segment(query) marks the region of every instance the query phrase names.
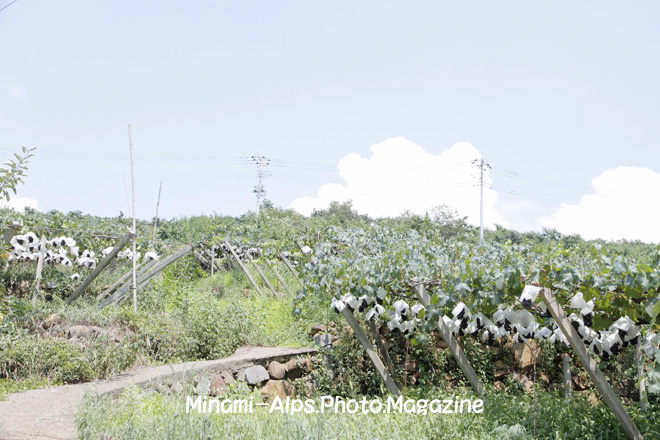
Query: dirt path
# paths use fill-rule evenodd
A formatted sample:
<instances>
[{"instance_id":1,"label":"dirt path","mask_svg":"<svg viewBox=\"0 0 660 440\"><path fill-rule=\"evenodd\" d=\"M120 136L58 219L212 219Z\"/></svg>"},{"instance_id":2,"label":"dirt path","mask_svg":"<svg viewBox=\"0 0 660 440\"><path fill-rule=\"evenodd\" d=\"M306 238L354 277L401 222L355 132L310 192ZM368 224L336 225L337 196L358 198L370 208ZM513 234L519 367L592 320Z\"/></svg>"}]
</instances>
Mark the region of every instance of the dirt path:
<instances>
[{"instance_id":1,"label":"dirt path","mask_svg":"<svg viewBox=\"0 0 660 440\"><path fill-rule=\"evenodd\" d=\"M8 401L0 401L0 440L50 439L72 439L76 435L75 414L86 392L97 393L101 395L115 395L132 385L145 386L158 383L179 381L197 372L219 372L225 370L234 370L268 360L281 359L312 353L317 350L309 348L297 349L269 347L245 347L237 350L232 356L217 360L193 362L156 367L143 368L104 380L88 383L47 388L9 395Z\"/></svg>"}]
</instances>

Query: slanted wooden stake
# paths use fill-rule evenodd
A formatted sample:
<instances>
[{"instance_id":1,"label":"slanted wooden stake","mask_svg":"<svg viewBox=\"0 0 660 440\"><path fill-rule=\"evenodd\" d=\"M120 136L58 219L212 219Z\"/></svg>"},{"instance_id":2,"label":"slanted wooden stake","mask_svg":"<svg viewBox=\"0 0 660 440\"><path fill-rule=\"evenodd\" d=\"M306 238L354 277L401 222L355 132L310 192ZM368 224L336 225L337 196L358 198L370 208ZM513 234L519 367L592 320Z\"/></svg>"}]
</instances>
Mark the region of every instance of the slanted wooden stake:
<instances>
[{"instance_id":1,"label":"slanted wooden stake","mask_svg":"<svg viewBox=\"0 0 660 440\"><path fill-rule=\"evenodd\" d=\"M293 293L286 283L276 267L273 263L273 262L266 258L266 262L268 265L273 271L275 275L286 291L291 295L293 295Z\"/></svg>"},{"instance_id":2,"label":"slanted wooden stake","mask_svg":"<svg viewBox=\"0 0 660 440\"><path fill-rule=\"evenodd\" d=\"M572 389L571 377L570 364L570 356L564 352L561 356L562 362L562 366L564 379L565 401L571 401Z\"/></svg>"},{"instance_id":3,"label":"slanted wooden stake","mask_svg":"<svg viewBox=\"0 0 660 440\"><path fill-rule=\"evenodd\" d=\"M342 311L342 313L347 320L357 338L367 353L372 362L379 373L383 381L391 393L398 397L401 394L396 383L385 367L383 363L374 349L371 343L365 334L349 308L345 307Z\"/></svg>"},{"instance_id":4,"label":"slanted wooden stake","mask_svg":"<svg viewBox=\"0 0 660 440\"><path fill-rule=\"evenodd\" d=\"M133 271L131 269L120 278L107 289L99 294L97 301L101 300L108 295L113 293L116 289L123 285L129 286L128 285L132 281L128 279L132 276ZM144 262L139 265L137 275L138 277L153 266L158 260L151 260L145 264Z\"/></svg>"},{"instance_id":5,"label":"slanted wooden stake","mask_svg":"<svg viewBox=\"0 0 660 440\"><path fill-rule=\"evenodd\" d=\"M272 292L277 297L281 296L272 285L261 269L250 255L247 253L248 258L255 268L258 273Z\"/></svg>"},{"instance_id":6,"label":"slanted wooden stake","mask_svg":"<svg viewBox=\"0 0 660 440\"><path fill-rule=\"evenodd\" d=\"M394 366L380 334L376 326L373 322L368 320L367 322L375 341L380 354L384 361L384 363L392 377L396 377L395 370Z\"/></svg>"},{"instance_id":7,"label":"slanted wooden stake","mask_svg":"<svg viewBox=\"0 0 660 440\"><path fill-rule=\"evenodd\" d=\"M144 284L153 277L159 274L174 262L193 251L193 245L187 245L176 253L164 258L156 263L149 270L144 272L137 280L138 287ZM112 295L101 302L97 306L104 307L123 298L128 290L128 286L124 285Z\"/></svg>"},{"instance_id":8,"label":"slanted wooden stake","mask_svg":"<svg viewBox=\"0 0 660 440\"><path fill-rule=\"evenodd\" d=\"M3 241L8 244L9 244L14 235L16 235L22 226L21 225L16 223L12 223L9 227L5 233L3 237Z\"/></svg>"},{"instance_id":9,"label":"slanted wooden stake","mask_svg":"<svg viewBox=\"0 0 660 440\"><path fill-rule=\"evenodd\" d=\"M279 256L283 261L287 267L292 273L296 279L300 284L302 286L303 284L299 277L298 273L293 266L286 256L282 253L280 252Z\"/></svg>"},{"instance_id":10,"label":"slanted wooden stake","mask_svg":"<svg viewBox=\"0 0 660 440\"><path fill-rule=\"evenodd\" d=\"M162 182L161 180L159 187L156 210L154 221L153 232L152 243L152 247L155 243L156 233L158 221L158 214L160 201L162 186Z\"/></svg>"},{"instance_id":11,"label":"slanted wooden stake","mask_svg":"<svg viewBox=\"0 0 660 440\"><path fill-rule=\"evenodd\" d=\"M470 383L473 390L479 396L485 395L485 389L455 338L447 327L442 319L439 319L436 326L442 338L448 345L455 359ZM421 303L427 308L430 304L430 297L422 284L418 284L412 287L414 293L417 295Z\"/></svg>"},{"instance_id":12,"label":"slanted wooden stake","mask_svg":"<svg viewBox=\"0 0 660 440\"><path fill-rule=\"evenodd\" d=\"M587 350L576 331L570 323L564 311L553 294L549 289L545 288L540 290L539 294L553 318L565 336L592 380L602 395L605 401L621 424L628 437L635 440L643 439L643 437L598 367L596 363Z\"/></svg>"},{"instance_id":13,"label":"slanted wooden stake","mask_svg":"<svg viewBox=\"0 0 660 440\"><path fill-rule=\"evenodd\" d=\"M647 404L646 387L643 368L644 358L641 351L641 341L640 339L636 345L636 358L638 371L639 389L639 394L640 408L643 412L647 412Z\"/></svg>"},{"instance_id":14,"label":"slanted wooden stake","mask_svg":"<svg viewBox=\"0 0 660 440\"><path fill-rule=\"evenodd\" d=\"M232 247L226 239L225 243L227 247L230 251L233 256L238 263L241 268L248 278L251 283L255 288L258 293L263 296L263 294L256 282L247 268L241 261L240 259Z\"/></svg>"},{"instance_id":15,"label":"slanted wooden stake","mask_svg":"<svg viewBox=\"0 0 660 440\"><path fill-rule=\"evenodd\" d=\"M100 275L117 255L126 245L133 236L133 234L129 232L123 237L119 241L113 248L111 252L103 258L96 268L81 284L66 300L66 304L70 304L77 299L80 295L98 275Z\"/></svg>"}]
</instances>

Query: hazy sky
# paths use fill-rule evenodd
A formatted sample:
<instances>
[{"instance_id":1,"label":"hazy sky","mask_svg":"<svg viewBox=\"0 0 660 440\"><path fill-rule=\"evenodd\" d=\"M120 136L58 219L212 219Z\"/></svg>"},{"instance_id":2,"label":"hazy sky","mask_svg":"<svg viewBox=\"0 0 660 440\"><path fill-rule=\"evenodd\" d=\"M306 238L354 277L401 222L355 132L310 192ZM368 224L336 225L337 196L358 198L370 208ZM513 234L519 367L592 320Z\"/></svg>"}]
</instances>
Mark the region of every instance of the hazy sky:
<instances>
[{"instance_id":1,"label":"hazy sky","mask_svg":"<svg viewBox=\"0 0 660 440\"><path fill-rule=\"evenodd\" d=\"M660 3L653 1L458 2L342 1L114 1L110 2L19 0L0 12L0 151L5 159L22 146L38 147L16 204L34 203L40 209L76 210L107 216L128 213L127 194L131 186L127 124L133 124L138 217L153 217L160 180L164 183L160 211L162 217L218 212L237 216L255 207L256 166L248 159L256 154L270 158L267 197L277 205L307 212L327 205L328 200L353 198L357 210L374 215L394 215L406 209L421 213L440 203L450 204L477 223L479 202L478 172L469 162L482 156L488 162L485 221L527 230L548 226L587 237L660 239L658 196L660 189ZM0 0L1 9L12 0Z\"/></svg>"}]
</instances>

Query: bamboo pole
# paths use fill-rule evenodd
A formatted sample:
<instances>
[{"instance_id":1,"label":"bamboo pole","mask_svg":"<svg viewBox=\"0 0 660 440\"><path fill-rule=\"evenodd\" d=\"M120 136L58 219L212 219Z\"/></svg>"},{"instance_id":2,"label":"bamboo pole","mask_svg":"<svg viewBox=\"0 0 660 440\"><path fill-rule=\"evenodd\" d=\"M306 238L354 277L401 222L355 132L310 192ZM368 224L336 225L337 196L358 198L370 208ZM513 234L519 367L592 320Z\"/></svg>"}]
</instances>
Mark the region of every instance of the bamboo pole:
<instances>
[{"instance_id":1,"label":"bamboo pole","mask_svg":"<svg viewBox=\"0 0 660 440\"><path fill-rule=\"evenodd\" d=\"M357 338L367 353L372 362L379 373L383 381L391 393L398 397L401 393L395 381L389 373L368 339L351 311L347 306L342 311L342 313L347 320Z\"/></svg>"},{"instance_id":2,"label":"bamboo pole","mask_svg":"<svg viewBox=\"0 0 660 440\"><path fill-rule=\"evenodd\" d=\"M40 248L39 254L36 274L35 279L35 288L33 294L32 302L35 303L36 299L36 295L40 289L39 285L42 277L43 264L44 260L45 242L45 235L42 235L41 240L39 246L39 250Z\"/></svg>"},{"instance_id":3,"label":"bamboo pole","mask_svg":"<svg viewBox=\"0 0 660 440\"><path fill-rule=\"evenodd\" d=\"M582 364L598 389L601 393L606 403L619 421L629 438L634 440L643 439L643 437L598 367L597 364L588 352L576 331L570 323L564 311L553 294L550 289L544 288L540 290L539 294L553 318L567 339Z\"/></svg>"},{"instance_id":4,"label":"bamboo pole","mask_svg":"<svg viewBox=\"0 0 660 440\"><path fill-rule=\"evenodd\" d=\"M66 300L66 304L70 304L77 299L80 295L98 275L100 275L117 255L126 245L133 236L134 235L130 232L121 238L110 253L103 258L96 268Z\"/></svg>"},{"instance_id":5,"label":"bamboo pole","mask_svg":"<svg viewBox=\"0 0 660 440\"><path fill-rule=\"evenodd\" d=\"M132 186L132 231L133 235L132 244L132 260L133 274L132 278L133 284L133 307L135 312L137 312L137 277L136 270L137 272L136 251L136 232L135 191L134 157L133 151L132 128L131 124L128 124L130 151L131 168Z\"/></svg>"},{"instance_id":6,"label":"bamboo pole","mask_svg":"<svg viewBox=\"0 0 660 440\"><path fill-rule=\"evenodd\" d=\"M485 389L457 341L445 324L441 317L436 324L436 326L442 338L448 345L455 359L470 383L475 393L479 396L485 395ZM412 288L424 306L429 308L430 302L430 297L422 284L417 284Z\"/></svg>"},{"instance_id":7,"label":"bamboo pole","mask_svg":"<svg viewBox=\"0 0 660 440\"><path fill-rule=\"evenodd\" d=\"M156 234L157 226L158 214L160 201L162 186L162 182L161 180L159 187L156 210L154 221L153 232L152 243L152 247L155 243Z\"/></svg>"}]
</instances>

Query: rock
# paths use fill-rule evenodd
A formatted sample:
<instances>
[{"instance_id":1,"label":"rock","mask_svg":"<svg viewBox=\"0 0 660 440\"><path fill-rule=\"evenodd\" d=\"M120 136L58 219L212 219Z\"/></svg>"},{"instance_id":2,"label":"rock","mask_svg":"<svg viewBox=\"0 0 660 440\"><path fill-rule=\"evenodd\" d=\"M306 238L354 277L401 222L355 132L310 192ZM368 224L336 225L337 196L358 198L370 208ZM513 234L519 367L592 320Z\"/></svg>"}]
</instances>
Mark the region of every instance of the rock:
<instances>
[{"instance_id":1,"label":"rock","mask_svg":"<svg viewBox=\"0 0 660 440\"><path fill-rule=\"evenodd\" d=\"M179 394L183 392L183 386L180 382L176 382L171 385L171 391L174 393Z\"/></svg>"},{"instance_id":2,"label":"rock","mask_svg":"<svg viewBox=\"0 0 660 440\"><path fill-rule=\"evenodd\" d=\"M95 326L90 326L89 329L89 333L90 333L94 335L103 334L107 333L107 330L101 327Z\"/></svg>"},{"instance_id":3,"label":"rock","mask_svg":"<svg viewBox=\"0 0 660 440\"><path fill-rule=\"evenodd\" d=\"M525 376L517 373L513 373L513 378L523 387L526 392L532 392L534 388L534 383L532 380Z\"/></svg>"},{"instance_id":4,"label":"rock","mask_svg":"<svg viewBox=\"0 0 660 440\"><path fill-rule=\"evenodd\" d=\"M436 346L441 349L446 349L448 348L448 344L443 340L439 338L437 342L436 341Z\"/></svg>"},{"instance_id":5,"label":"rock","mask_svg":"<svg viewBox=\"0 0 660 440\"><path fill-rule=\"evenodd\" d=\"M220 372L220 375L224 381L227 386L229 386L235 383L235 380L231 371L227 370Z\"/></svg>"},{"instance_id":6,"label":"rock","mask_svg":"<svg viewBox=\"0 0 660 440\"><path fill-rule=\"evenodd\" d=\"M506 385L501 381L498 381L494 382L494 387L499 391L504 391L506 387Z\"/></svg>"},{"instance_id":7,"label":"rock","mask_svg":"<svg viewBox=\"0 0 660 440\"><path fill-rule=\"evenodd\" d=\"M77 347L81 349L84 349L85 347L85 341L80 338L76 337L72 337L67 340L68 343Z\"/></svg>"},{"instance_id":8,"label":"rock","mask_svg":"<svg viewBox=\"0 0 660 440\"><path fill-rule=\"evenodd\" d=\"M581 375L577 374L571 376L571 381L573 389L580 391L587 389L587 382Z\"/></svg>"},{"instance_id":9,"label":"rock","mask_svg":"<svg viewBox=\"0 0 660 440\"><path fill-rule=\"evenodd\" d=\"M69 337L72 338L82 338L86 336L89 332L89 328L87 326L81 325L77 325L69 328Z\"/></svg>"},{"instance_id":10,"label":"rock","mask_svg":"<svg viewBox=\"0 0 660 440\"><path fill-rule=\"evenodd\" d=\"M54 324L57 324L61 322L61 319L59 315L55 314L51 314L42 324L42 329L46 330L50 329Z\"/></svg>"},{"instance_id":11,"label":"rock","mask_svg":"<svg viewBox=\"0 0 660 440\"><path fill-rule=\"evenodd\" d=\"M210 394L211 390L211 382L209 378L204 376L200 378L197 387L197 394L203 396L207 396Z\"/></svg>"},{"instance_id":12,"label":"rock","mask_svg":"<svg viewBox=\"0 0 660 440\"><path fill-rule=\"evenodd\" d=\"M594 405L598 405L599 401L599 400L595 393L591 391L585 391L578 393L584 396L585 396L590 403Z\"/></svg>"},{"instance_id":13,"label":"rock","mask_svg":"<svg viewBox=\"0 0 660 440\"><path fill-rule=\"evenodd\" d=\"M537 345L536 341L532 339L529 339L523 343L513 343L511 344L515 365L521 369L525 369L533 367L535 358L537 359L541 352L541 348Z\"/></svg>"},{"instance_id":14,"label":"rock","mask_svg":"<svg viewBox=\"0 0 660 440\"><path fill-rule=\"evenodd\" d=\"M287 397L294 398L295 396L295 390L293 386L286 380L268 380L264 387L261 388L261 392L265 397L268 402L272 402L276 396L280 398L283 402Z\"/></svg>"},{"instance_id":15,"label":"rock","mask_svg":"<svg viewBox=\"0 0 660 440\"><path fill-rule=\"evenodd\" d=\"M287 373L287 378L292 379L296 379L311 371L311 362L305 358L299 359L293 359L287 362L285 366Z\"/></svg>"},{"instance_id":16,"label":"rock","mask_svg":"<svg viewBox=\"0 0 660 440\"><path fill-rule=\"evenodd\" d=\"M238 381L245 382L246 380L245 370L239 370L236 375L236 380Z\"/></svg>"},{"instance_id":17,"label":"rock","mask_svg":"<svg viewBox=\"0 0 660 440\"><path fill-rule=\"evenodd\" d=\"M110 332L110 337L113 342L120 343L122 342L124 338L124 334L122 332L120 328L112 328Z\"/></svg>"},{"instance_id":18,"label":"rock","mask_svg":"<svg viewBox=\"0 0 660 440\"><path fill-rule=\"evenodd\" d=\"M250 385L259 385L264 382L269 380L269 374L267 370L263 366L259 365L255 365L244 370L245 377L245 381Z\"/></svg>"},{"instance_id":19,"label":"rock","mask_svg":"<svg viewBox=\"0 0 660 440\"><path fill-rule=\"evenodd\" d=\"M311 328L310 332L310 336L312 337L316 335L318 333L327 331L327 327L326 326L321 324L322 325L316 325Z\"/></svg>"},{"instance_id":20,"label":"rock","mask_svg":"<svg viewBox=\"0 0 660 440\"><path fill-rule=\"evenodd\" d=\"M280 380L284 379L286 375L287 371L285 366L277 361L272 361L268 367L268 372L271 379Z\"/></svg>"},{"instance_id":21,"label":"rock","mask_svg":"<svg viewBox=\"0 0 660 440\"><path fill-rule=\"evenodd\" d=\"M313 396L317 393L317 389L315 385L312 381L310 381L305 383L305 389L308 396Z\"/></svg>"},{"instance_id":22,"label":"rock","mask_svg":"<svg viewBox=\"0 0 660 440\"><path fill-rule=\"evenodd\" d=\"M327 347L332 345L333 341L333 339L332 335L328 334L317 334L314 338L314 343L323 347Z\"/></svg>"},{"instance_id":23,"label":"rock","mask_svg":"<svg viewBox=\"0 0 660 440\"><path fill-rule=\"evenodd\" d=\"M508 366L501 360L497 360L496 359L495 364L496 369L501 370L509 369L508 368Z\"/></svg>"},{"instance_id":24,"label":"rock","mask_svg":"<svg viewBox=\"0 0 660 440\"><path fill-rule=\"evenodd\" d=\"M496 370L494 374L494 378L497 380L502 380L506 377L507 373L507 370Z\"/></svg>"},{"instance_id":25,"label":"rock","mask_svg":"<svg viewBox=\"0 0 660 440\"><path fill-rule=\"evenodd\" d=\"M227 386L223 378L220 374L213 374L210 378L210 394L216 397L224 395L227 389Z\"/></svg>"}]
</instances>

